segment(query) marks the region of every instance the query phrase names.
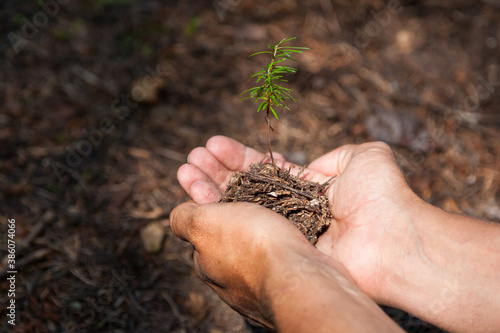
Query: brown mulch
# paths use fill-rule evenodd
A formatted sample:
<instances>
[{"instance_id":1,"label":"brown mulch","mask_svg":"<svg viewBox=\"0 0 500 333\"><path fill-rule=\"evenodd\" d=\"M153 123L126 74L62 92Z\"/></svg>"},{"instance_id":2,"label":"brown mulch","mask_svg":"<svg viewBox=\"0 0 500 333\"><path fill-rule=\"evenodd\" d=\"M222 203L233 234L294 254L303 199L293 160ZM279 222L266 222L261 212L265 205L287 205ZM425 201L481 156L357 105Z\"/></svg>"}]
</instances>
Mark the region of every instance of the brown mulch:
<instances>
[{"instance_id":1,"label":"brown mulch","mask_svg":"<svg viewBox=\"0 0 500 333\"><path fill-rule=\"evenodd\" d=\"M174 237L169 230L169 211L188 198L176 180L176 171L191 150L216 134L226 135L264 152L267 147L266 124L251 101L241 101L240 94L254 84L249 78L262 64L248 55L286 37L297 36L296 44L312 49L300 56L297 75L289 81L297 101L290 105L291 111L281 114L272 148L300 166L343 144L382 140L392 145L410 186L425 200L447 210L500 222L500 66L500 7L498 1L357 1L238 1L192 2L184 1L91 0L70 1L48 10L34 1L3 1L0 12L0 176L0 269L5 269L8 219L16 219L16 290L17 324L14 330L6 323L7 283L4 270L0 285L0 331L31 332L250 332L244 321L196 278L192 263L192 248ZM401 312L387 310L409 332L437 332L435 328Z\"/></svg>"},{"instance_id":2,"label":"brown mulch","mask_svg":"<svg viewBox=\"0 0 500 333\"><path fill-rule=\"evenodd\" d=\"M322 184L309 181L300 177L302 172L297 175L290 174L290 170L284 170L270 163L251 165L249 171L239 172L234 172L228 184L220 202L249 202L258 204L270 209L286 218L297 227L310 243L316 244L318 238L329 226L333 217L330 209L328 198L324 195L330 182L328 181Z\"/></svg>"}]
</instances>

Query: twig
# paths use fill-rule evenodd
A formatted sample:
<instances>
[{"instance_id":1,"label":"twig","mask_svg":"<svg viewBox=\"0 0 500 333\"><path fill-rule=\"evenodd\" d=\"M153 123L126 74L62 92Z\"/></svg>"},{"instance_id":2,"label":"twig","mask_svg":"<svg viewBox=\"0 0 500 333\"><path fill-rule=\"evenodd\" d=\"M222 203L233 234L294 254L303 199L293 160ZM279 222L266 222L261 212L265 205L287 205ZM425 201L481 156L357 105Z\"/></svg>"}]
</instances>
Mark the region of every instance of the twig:
<instances>
[{"instance_id":1,"label":"twig","mask_svg":"<svg viewBox=\"0 0 500 333\"><path fill-rule=\"evenodd\" d=\"M46 256L52 252L52 249L51 249L45 248L47 249L42 249L32 252L23 258L19 260L16 261L16 271L18 271L23 268L41 259ZM7 271L12 270L7 266L0 271L0 279L3 279L8 275Z\"/></svg>"},{"instance_id":2,"label":"twig","mask_svg":"<svg viewBox=\"0 0 500 333\"><path fill-rule=\"evenodd\" d=\"M53 212L51 211L47 211L38 222L34 227L32 227L30 232L20 243L17 249L17 256L20 256L23 251L29 246L31 242L39 233L43 231L46 226L53 220L55 216Z\"/></svg>"},{"instance_id":3,"label":"twig","mask_svg":"<svg viewBox=\"0 0 500 333\"><path fill-rule=\"evenodd\" d=\"M169 304L175 317L176 317L184 328L186 320L186 319L181 313L175 302L170 295L166 292L162 291L161 294L161 295L165 301Z\"/></svg>"},{"instance_id":4,"label":"twig","mask_svg":"<svg viewBox=\"0 0 500 333\"><path fill-rule=\"evenodd\" d=\"M296 177L299 178L300 178L305 171L306 170L306 166L302 166L299 171Z\"/></svg>"},{"instance_id":5,"label":"twig","mask_svg":"<svg viewBox=\"0 0 500 333\"><path fill-rule=\"evenodd\" d=\"M298 194L308 198L312 200L312 199L316 199L317 197L310 194L293 188L289 186L283 184L269 177L254 174L248 173L246 173L249 177L262 181L271 183L275 185L291 191Z\"/></svg>"},{"instance_id":6,"label":"twig","mask_svg":"<svg viewBox=\"0 0 500 333\"><path fill-rule=\"evenodd\" d=\"M330 185L330 182L336 178L337 176L338 175L334 175L325 182L321 184L320 183L320 188L322 188L322 189Z\"/></svg>"},{"instance_id":7,"label":"twig","mask_svg":"<svg viewBox=\"0 0 500 333\"><path fill-rule=\"evenodd\" d=\"M39 233L43 231L46 226L54 219L54 213L48 210L31 230L29 234L21 241L17 247L16 252L16 257L21 257L32 241ZM16 267L27 263L31 263L31 260L37 259L39 255L45 253L40 250L37 251L33 252L24 258L16 261ZM4 277L9 269L6 264L6 267L0 271L0 277ZM7 263L8 258L9 257L5 256L0 263Z\"/></svg>"}]
</instances>

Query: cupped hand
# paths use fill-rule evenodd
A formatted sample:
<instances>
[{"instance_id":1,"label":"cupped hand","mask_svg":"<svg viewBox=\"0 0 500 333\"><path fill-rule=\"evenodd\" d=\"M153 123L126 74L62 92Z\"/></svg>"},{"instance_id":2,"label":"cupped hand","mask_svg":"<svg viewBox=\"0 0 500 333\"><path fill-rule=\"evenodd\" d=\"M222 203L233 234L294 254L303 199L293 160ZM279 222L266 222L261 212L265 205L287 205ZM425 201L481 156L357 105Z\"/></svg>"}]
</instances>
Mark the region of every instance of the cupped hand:
<instances>
[{"instance_id":1,"label":"cupped hand","mask_svg":"<svg viewBox=\"0 0 500 333\"><path fill-rule=\"evenodd\" d=\"M329 199L335 221L320 238L316 246L320 250L343 264L361 289L378 302L385 303L383 273L384 269L389 267L393 268L404 255L406 236L412 232L407 222L407 208L416 197L409 188L401 172L389 147L385 143L376 142L359 145L345 145L311 162L302 176L312 181L322 182L336 175L337 177L328 190ZM178 172L179 182L195 202L199 204L215 202L219 199L234 171L247 170L250 163L258 163L264 159L265 155L227 137L217 136L210 139L204 147L194 149L189 156L189 163L182 166ZM273 154L278 166L285 168L292 167L292 172L297 172L301 169L289 163L280 154Z\"/></svg>"},{"instance_id":2,"label":"cupped hand","mask_svg":"<svg viewBox=\"0 0 500 333\"><path fill-rule=\"evenodd\" d=\"M273 283L275 274L286 280L292 280L297 263L295 254L318 252L302 235L298 230L283 217L261 206L247 203L230 203L197 205L191 201L177 206L170 215L171 228L178 237L194 245L194 256L195 270L204 282L208 285L227 303L242 315L259 324L269 328L274 328L271 301L280 296L275 294L280 288L265 289L268 285Z\"/></svg>"},{"instance_id":3,"label":"cupped hand","mask_svg":"<svg viewBox=\"0 0 500 333\"><path fill-rule=\"evenodd\" d=\"M413 231L410 222L410 207L420 199L410 189L401 171L389 146L381 142L372 142L359 145L345 145L326 154L309 164L308 169L327 176L338 176L328 190L329 201L335 221L319 239L316 245L318 249L341 262L351 274L358 286L377 302L390 305L390 283L386 279L386 272L397 270L398 265L404 260Z\"/></svg>"},{"instance_id":4,"label":"cupped hand","mask_svg":"<svg viewBox=\"0 0 500 333\"><path fill-rule=\"evenodd\" d=\"M261 206L248 203L229 203L197 205L193 201L177 206L170 215L171 228L178 237L194 245L194 262L197 273L222 299L238 312L252 321L268 328L282 332L401 332L400 328L371 300L355 285L346 269L338 262L314 248L299 231L283 217Z\"/></svg>"}]
</instances>

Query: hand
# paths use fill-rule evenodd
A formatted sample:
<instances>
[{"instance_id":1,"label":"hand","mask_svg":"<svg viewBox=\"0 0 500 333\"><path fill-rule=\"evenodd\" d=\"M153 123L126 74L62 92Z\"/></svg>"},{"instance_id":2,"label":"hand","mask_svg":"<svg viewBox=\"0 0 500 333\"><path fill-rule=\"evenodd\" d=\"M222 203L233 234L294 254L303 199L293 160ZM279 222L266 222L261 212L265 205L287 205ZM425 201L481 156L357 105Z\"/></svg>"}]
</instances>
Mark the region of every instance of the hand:
<instances>
[{"instance_id":1,"label":"hand","mask_svg":"<svg viewBox=\"0 0 500 333\"><path fill-rule=\"evenodd\" d=\"M241 314L255 322L272 329L277 329L281 332L347 332L402 332L383 312L380 308L357 288L342 265L315 249L294 226L283 217L261 206L247 203L230 203L197 205L191 202L176 207L171 213L170 221L173 232L179 237L193 244L195 249L194 260L197 273L222 299Z\"/></svg>"},{"instance_id":2,"label":"hand","mask_svg":"<svg viewBox=\"0 0 500 333\"><path fill-rule=\"evenodd\" d=\"M272 328L272 311L267 303L269 299L264 290L271 268L279 267L283 277L288 278L286 261L296 251L316 251L295 227L283 217L261 206L246 203L224 204L210 204L199 206L189 201L173 210L170 217L171 228L178 237L194 245L194 261L197 274L227 303L244 316L268 328ZM279 260L274 260L276 257L283 257ZM274 265L272 260L280 262Z\"/></svg>"},{"instance_id":3,"label":"hand","mask_svg":"<svg viewBox=\"0 0 500 333\"><path fill-rule=\"evenodd\" d=\"M338 176L327 192L335 221L317 243L317 248L344 264L359 287L370 296L380 302L388 302L381 294L381 268L395 264L387 260L396 260L402 245L393 240L402 240L400 233L411 233L402 219L404 207L416 197L408 187L389 147L382 143L369 143L358 146L350 145L341 147L321 157L310 164L304 174L307 179L322 183L334 175ZM199 204L218 201L233 172L247 169L250 163L259 163L265 155L228 138L218 136L210 139L205 148L196 148L189 156L189 164L183 165L178 172L178 178L185 191ZM273 154L278 165L283 168L294 167L292 171L298 172L299 168L290 164L280 154Z\"/></svg>"},{"instance_id":4,"label":"hand","mask_svg":"<svg viewBox=\"0 0 500 333\"><path fill-rule=\"evenodd\" d=\"M405 259L408 243L412 241L413 232L410 224L409 207L414 206L421 201L411 190L398 166L390 147L380 141L358 145L345 145L326 154L309 164L308 169L329 177L337 175L337 179L330 187L327 193L335 221L321 237L316 245L318 249L343 263L353 277L357 285L365 292L379 303L392 305L384 289L387 283L385 272L399 266Z\"/></svg>"}]
</instances>

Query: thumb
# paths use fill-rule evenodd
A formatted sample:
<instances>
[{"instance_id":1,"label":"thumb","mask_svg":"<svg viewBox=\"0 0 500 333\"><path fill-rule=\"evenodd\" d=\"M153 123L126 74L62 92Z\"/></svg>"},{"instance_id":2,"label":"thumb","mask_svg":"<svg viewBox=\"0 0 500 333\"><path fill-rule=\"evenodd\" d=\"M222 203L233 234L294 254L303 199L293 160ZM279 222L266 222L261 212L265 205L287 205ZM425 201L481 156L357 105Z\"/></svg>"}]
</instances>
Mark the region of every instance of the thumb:
<instances>
[{"instance_id":1,"label":"thumb","mask_svg":"<svg viewBox=\"0 0 500 333\"><path fill-rule=\"evenodd\" d=\"M174 234L179 238L185 241L191 242L192 234L196 224L196 220L197 210L199 206L193 201L189 201L179 205L172 210L170 214L170 226Z\"/></svg>"},{"instance_id":2,"label":"thumb","mask_svg":"<svg viewBox=\"0 0 500 333\"><path fill-rule=\"evenodd\" d=\"M191 201L178 205L171 213L170 218L171 229L177 237L194 245L197 249L215 243L239 239L241 241L257 238L264 239L277 237L281 241L289 241L293 239L300 242L304 241L308 243L297 228L284 217L260 205L242 202L232 203L215 203L198 205Z\"/></svg>"}]
</instances>

